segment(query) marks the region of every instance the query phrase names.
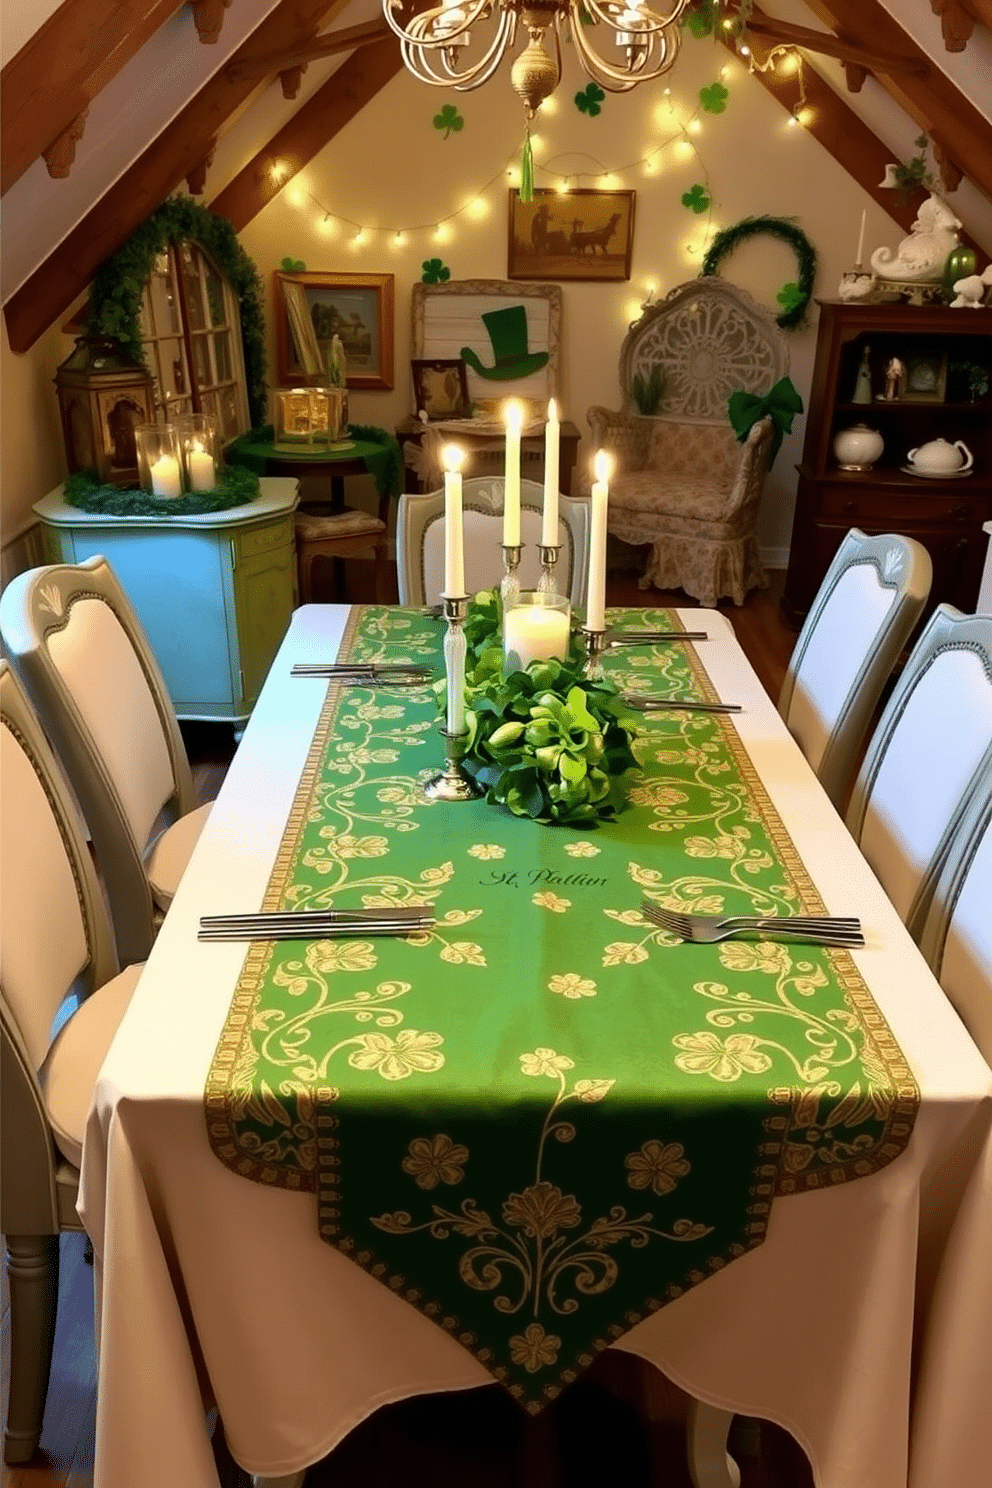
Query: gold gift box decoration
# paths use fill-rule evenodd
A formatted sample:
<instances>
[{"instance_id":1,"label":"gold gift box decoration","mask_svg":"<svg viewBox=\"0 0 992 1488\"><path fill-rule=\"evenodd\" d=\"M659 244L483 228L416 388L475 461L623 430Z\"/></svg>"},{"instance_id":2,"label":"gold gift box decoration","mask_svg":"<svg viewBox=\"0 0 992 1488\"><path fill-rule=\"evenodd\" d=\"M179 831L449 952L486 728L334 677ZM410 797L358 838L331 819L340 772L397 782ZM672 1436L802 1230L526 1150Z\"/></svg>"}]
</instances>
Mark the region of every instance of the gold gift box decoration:
<instances>
[{"instance_id":1,"label":"gold gift box decoration","mask_svg":"<svg viewBox=\"0 0 992 1488\"><path fill-rule=\"evenodd\" d=\"M347 389L342 388L292 388L274 390L275 447L285 450L302 450L315 452L347 443L348 403Z\"/></svg>"}]
</instances>

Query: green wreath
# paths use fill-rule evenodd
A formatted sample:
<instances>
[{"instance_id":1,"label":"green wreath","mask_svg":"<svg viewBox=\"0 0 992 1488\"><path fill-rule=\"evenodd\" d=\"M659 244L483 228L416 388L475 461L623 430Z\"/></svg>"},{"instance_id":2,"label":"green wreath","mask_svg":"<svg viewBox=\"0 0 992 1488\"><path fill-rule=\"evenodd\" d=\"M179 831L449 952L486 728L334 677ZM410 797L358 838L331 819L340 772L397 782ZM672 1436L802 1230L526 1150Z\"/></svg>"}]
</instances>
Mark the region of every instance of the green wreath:
<instances>
[{"instance_id":1,"label":"green wreath","mask_svg":"<svg viewBox=\"0 0 992 1488\"><path fill-rule=\"evenodd\" d=\"M802 230L792 220L767 216L745 218L734 226L718 233L702 261L701 276L717 275L721 261L745 239L760 234L775 236L788 243L796 253L799 271L796 285L786 285L777 298L784 308L776 318L777 324L784 329L796 327L804 320L813 289L817 263L816 251Z\"/></svg>"},{"instance_id":2,"label":"green wreath","mask_svg":"<svg viewBox=\"0 0 992 1488\"><path fill-rule=\"evenodd\" d=\"M145 364L140 325L141 295L158 258L170 242L193 240L202 245L234 288L239 304L249 409L252 424L261 424L266 416L267 388L262 282L255 266L240 244L230 221L187 197L168 198L98 270L93 283L85 334L115 337L138 362Z\"/></svg>"}]
</instances>

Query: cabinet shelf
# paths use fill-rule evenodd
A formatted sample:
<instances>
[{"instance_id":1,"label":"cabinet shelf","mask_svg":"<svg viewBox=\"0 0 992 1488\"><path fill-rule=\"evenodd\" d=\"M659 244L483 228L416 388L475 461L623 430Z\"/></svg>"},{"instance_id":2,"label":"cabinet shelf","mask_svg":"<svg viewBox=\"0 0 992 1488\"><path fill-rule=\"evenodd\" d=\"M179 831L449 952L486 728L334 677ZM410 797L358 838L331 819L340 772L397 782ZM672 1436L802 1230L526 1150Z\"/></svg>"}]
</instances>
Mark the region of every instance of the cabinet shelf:
<instances>
[{"instance_id":1,"label":"cabinet shelf","mask_svg":"<svg viewBox=\"0 0 992 1488\"><path fill-rule=\"evenodd\" d=\"M992 378L992 312L974 312L970 319L950 308L820 301L817 345L788 569L782 603L787 619L801 622L845 533L854 525L871 534L897 531L921 541L930 553L934 571L929 605L947 601L968 612L975 609L987 541L981 527L992 518L992 400L986 392L978 401L967 400L963 369L976 366ZM964 440L974 459L974 473L964 477L924 478L900 469L910 449L937 438ZM880 399L888 361L895 357L911 368L914 362L930 361L949 400ZM880 463L866 472L839 470L832 443L838 432L860 421L878 430L886 444ZM874 395L870 403L851 401L861 364L867 363Z\"/></svg>"}]
</instances>

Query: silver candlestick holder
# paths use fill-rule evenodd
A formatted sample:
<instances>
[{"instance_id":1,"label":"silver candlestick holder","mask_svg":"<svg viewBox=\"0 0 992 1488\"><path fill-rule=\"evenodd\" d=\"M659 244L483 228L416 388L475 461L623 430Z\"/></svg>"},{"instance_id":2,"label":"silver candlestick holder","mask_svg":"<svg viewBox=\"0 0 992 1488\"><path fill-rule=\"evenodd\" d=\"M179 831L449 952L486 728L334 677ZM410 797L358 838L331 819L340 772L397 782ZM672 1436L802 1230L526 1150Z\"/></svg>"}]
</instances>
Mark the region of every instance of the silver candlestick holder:
<instances>
[{"instance_id":1,"label":"silver candlestick holder","mask_svg":"<svg viewBox=\"0 0 992 1488\"><path fill-rule=\"evenodd\" d=\"M520 593L520 584L517 572L521 560L522 544L510 545L502 544L504 571L500 585L502 606L504 613L517 605Z\"/></svg>"},{"instance_id":2,"label":"silver candlestick holder","mask_svg":"<svg viewBox=\"0 0 992 1488\"><path fill-rule=\"evenodd\" d=\"M558 593L556 582L555 572L561 545L540 543L539 548L539 553L541 564L541 573L538 585L538 592L548 594Z\"/></svg>"},{"instance_id":3,"label":"silver candlestick holder","mask_svg":"<svg viewBox=\"0 0 992 1488\"><path fill-rule=\"evenodd\" d=\"M586 650L586 660L584 668L584 674L588 679L597 681L603 679L602 655L606 647L606 640L607 630L603 629L592 629L582 626L582 634Z\"/></svg>"},{"instance_id":4,"label":"silver candlestick holder","mask_svg":"<svg viewBox=\"0 0 992 1488\"><path fill-rule=\"evenodd\" d=\"M447 627L444 643L444 651L447 687L447 727L440 730L445 742L446 763L439 773L431 777L424 785L425 794L432 800L450 802L465 801L477 798L483 792L464 770L461 763L467 751L469 734L465 726L464 690L467 644L463 628L468 606L469 595L441 595L443 612Z\"/></svg>"}]
</instances>

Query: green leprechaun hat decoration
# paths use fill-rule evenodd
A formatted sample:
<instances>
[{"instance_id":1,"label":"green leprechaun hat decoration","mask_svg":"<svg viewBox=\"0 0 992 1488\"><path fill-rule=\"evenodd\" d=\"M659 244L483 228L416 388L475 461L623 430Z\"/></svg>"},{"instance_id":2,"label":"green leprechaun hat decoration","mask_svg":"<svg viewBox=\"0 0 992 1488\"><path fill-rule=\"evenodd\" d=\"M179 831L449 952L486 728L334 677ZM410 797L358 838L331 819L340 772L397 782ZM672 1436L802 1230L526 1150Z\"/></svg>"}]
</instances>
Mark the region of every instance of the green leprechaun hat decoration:
<instances>
[{"instance_id":1,"label":"green leprechaun hat decoration","mask_svg":"<svg viewBox=\"0 0 992 1488\"><path fill-rule=\"evenodd\" d=\"M549 352L528 352L528 342L526 308L521 304L484 313L481 317L489 336L495 358L493 367L485 367L471 347L462 347L460 355L483 379L502 381L525 377L545 366L549 360Z\"/></svg>"}]
</instances>

